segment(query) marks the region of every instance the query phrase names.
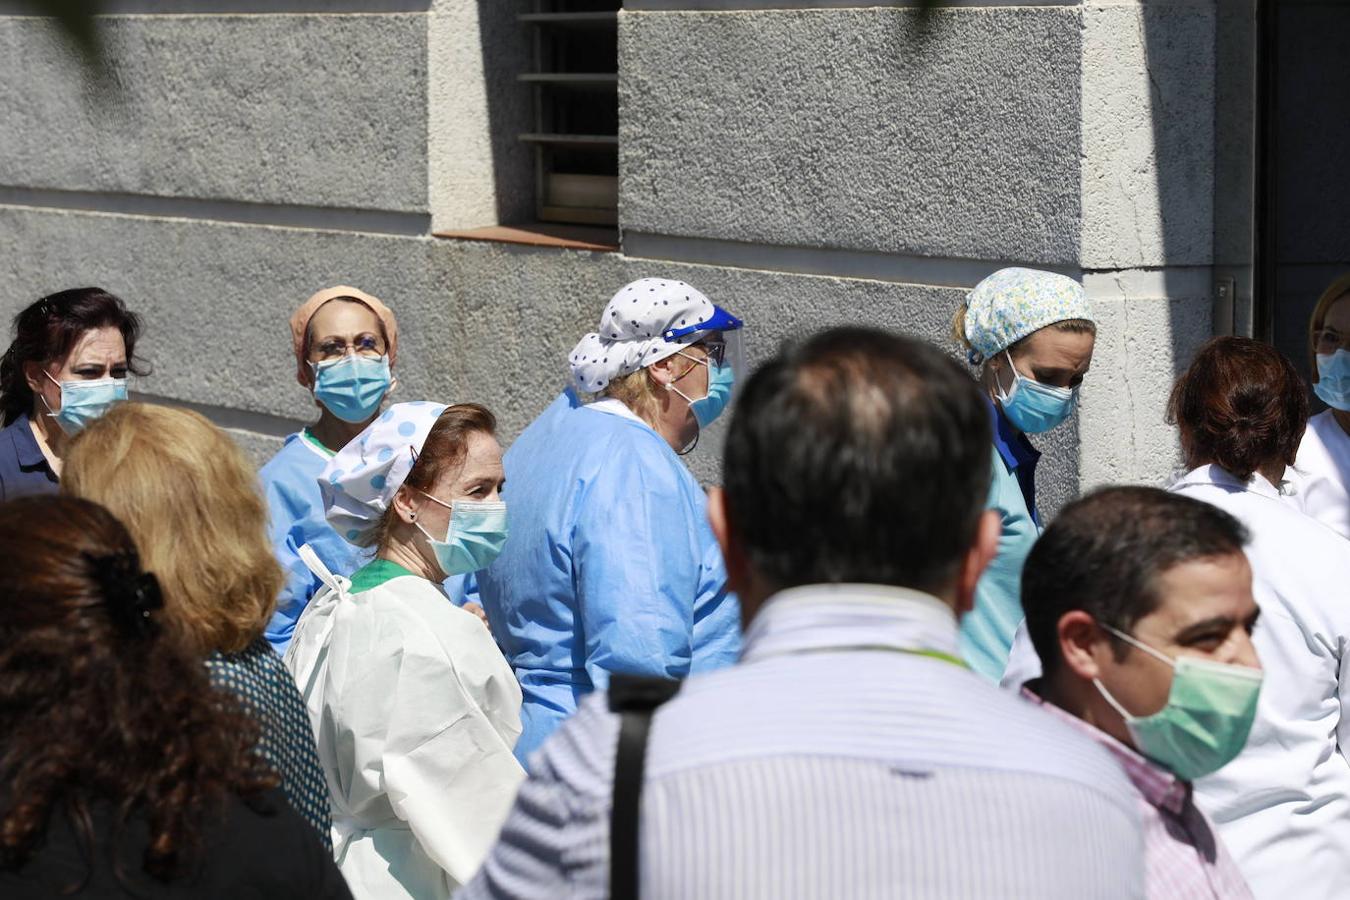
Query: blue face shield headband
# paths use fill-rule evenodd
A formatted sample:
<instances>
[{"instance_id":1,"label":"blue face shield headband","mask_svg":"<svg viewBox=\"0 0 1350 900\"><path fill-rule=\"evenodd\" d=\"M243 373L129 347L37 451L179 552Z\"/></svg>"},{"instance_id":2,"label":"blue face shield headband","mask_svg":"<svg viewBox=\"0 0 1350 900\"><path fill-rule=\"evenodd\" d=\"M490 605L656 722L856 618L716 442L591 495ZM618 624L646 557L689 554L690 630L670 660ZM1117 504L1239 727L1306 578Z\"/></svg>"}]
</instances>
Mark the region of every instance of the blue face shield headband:
<instances>
[{"instance_id":1,"label":"blue face shield headband","mask_svg":"<svg viewBox=\"0 0 1350 900\"><path fill-rule=\"evenodd\" d=\"M702 359L690 355L681 350L676 354L708 368L708 390L703 398L692 399L673 383L666 387L687 401L700 430L708 427L722 414L730 403L738 380L738 374L743 368L743 343L741 339L742 321L717 306L713 315L707 320L688 327L671 329L663 333L665 340L672 342L697 334L713 335L720 332L724 337L719 350L714 350L712 345L708 345L708 358Z\"/></svg>"}]
</instances>

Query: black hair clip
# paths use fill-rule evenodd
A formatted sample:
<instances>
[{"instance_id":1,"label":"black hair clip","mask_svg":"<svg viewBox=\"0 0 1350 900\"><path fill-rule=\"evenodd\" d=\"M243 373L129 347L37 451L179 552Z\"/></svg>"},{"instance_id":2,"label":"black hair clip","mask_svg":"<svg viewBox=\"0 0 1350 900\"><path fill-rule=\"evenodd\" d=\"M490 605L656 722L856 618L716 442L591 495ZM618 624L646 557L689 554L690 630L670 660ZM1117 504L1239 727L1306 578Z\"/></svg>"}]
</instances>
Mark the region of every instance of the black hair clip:
<instances>
[{"instance_id":1,"label":"black hair clip","mask_svg":"<svg viewBox=\"0 0 1350 900\"><path fill-rule=\"evenodd\" d=\"M127 634L144 638L158 631L158 622L152 614L163 607L162 591L155 574L140 571L138 557L133 553L121 552L102 556L84 555L102 592L104 603L115 624Z\"/></svg>"}]
</instances>

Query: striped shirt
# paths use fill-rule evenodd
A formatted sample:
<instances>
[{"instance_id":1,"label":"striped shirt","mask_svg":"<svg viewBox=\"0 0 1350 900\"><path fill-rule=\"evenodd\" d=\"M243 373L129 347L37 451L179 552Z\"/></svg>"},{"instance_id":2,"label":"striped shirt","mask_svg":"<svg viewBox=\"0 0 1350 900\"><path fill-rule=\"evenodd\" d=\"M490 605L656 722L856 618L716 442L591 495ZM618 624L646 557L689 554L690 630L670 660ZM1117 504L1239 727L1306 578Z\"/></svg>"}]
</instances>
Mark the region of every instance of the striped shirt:
<instances>
[{"instance_id":1,"label":"striped shirt","mask_svg":"<svg viewBox=\"0 0 1350 900\"><path fill-rule=\"evenodd\" d=\"M1252 900L1252 895L1242 875L1209 820L1195 805L1191 785L1107 734L1023 688L1022 696L1094 739L1115 757L1136 789L1145 842L1148 897L1152 900Z\"/></svg>"},{"instance_id":2,"label":"striped shirt","mask_svg":"<svg viewBox=\"0 0 1350 900\"><path fill-rule=\"evenodd\" d=\"M1105 750L1079 732L937 655L957 652L956 620L947 606L926 595L894 588L848 585L798 588L780 593L760 611L748 633L739 665L695 677L653 717L642 812L641 880L644 898L811 898L822 897L1015 898L1143 898L1144 862L1136 799L1119 767ZM530 775L488 861L458 897L608 897L609 816L618 719L594 696L532 759Z\"/></svg>"}]
</instances>

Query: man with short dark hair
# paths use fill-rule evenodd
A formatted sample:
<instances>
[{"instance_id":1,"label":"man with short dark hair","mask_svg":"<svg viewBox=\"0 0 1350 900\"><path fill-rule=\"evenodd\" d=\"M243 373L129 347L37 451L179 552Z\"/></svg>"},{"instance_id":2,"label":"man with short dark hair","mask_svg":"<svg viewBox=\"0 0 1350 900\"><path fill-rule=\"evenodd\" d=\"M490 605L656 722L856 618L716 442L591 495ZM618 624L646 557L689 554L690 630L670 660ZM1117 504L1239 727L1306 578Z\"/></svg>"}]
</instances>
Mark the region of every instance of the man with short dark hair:
<instances>
[{"instance_id":1,"label":"man with short dark hair","mask_svg":"<svg viewBox=\"0 0 1350 900\"><path fill-rule=\"evenodd\" d=\"M723 490L712 491L708 508L747 627L741 662L729 669L694 677L652 717L642 773L641 731L631 731L632 711L607 712L604 698L593 698L532 757L531 772L497 845L462 897L631 897L621 877L633 877L648 898L991 897L1141 898L1143 863L1138 817L1128 783L1110 755L1074 729L986 683L957 659L957 617L972 606L976 582L998 544L999 518L987 512L989 412L970 376L944 354L922 342L870 329L844 327L781 350L744 386L725 441Z\"/></svg>"},{"instance_id":2,"label":"man with short dark hair","mask_svg":"<svg viewBox=\"0 0 1350 900\"><path fill-rule=\"evenodd\" d=\"M1023 696L1076 726L1115 755L1134 785L1144 827L1148 896L1160 900L1245 900L1252 895L1213 826L1193 801L1190 781L1218 770L1241 751L1255 715L1262 675L1250 637L1259 612L1252 593L1252 572L1242 549L1248 537L1241 523L1215 506L1152 488L1127 487L1103 489L1067 507L1033 547L1023 570L1022 595L1027 630L1043 665L1043 676L1023 687Z\"/></svg>"}]
</instances>

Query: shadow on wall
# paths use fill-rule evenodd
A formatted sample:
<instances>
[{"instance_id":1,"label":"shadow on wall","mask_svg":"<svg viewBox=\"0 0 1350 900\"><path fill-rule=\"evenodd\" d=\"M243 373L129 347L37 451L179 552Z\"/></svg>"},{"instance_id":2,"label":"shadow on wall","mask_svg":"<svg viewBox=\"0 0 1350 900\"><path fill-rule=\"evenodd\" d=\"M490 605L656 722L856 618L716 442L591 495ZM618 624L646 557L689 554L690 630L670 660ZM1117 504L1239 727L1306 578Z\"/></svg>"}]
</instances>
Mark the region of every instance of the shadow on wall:
<instances>
[{"instance_id":1,"label":"shadow on wall","mask_svg":"<svg viewBox=\"0 0 1350 900\"><path fill-rule=\"evenodd\" d=\"M533 99L530 88L519 80L519 75L533 70L532 29L519 21L518 16L532 9L530 0L476 0L478 8L479 41L483 65L492 169L495 174L496 224L515 224L530 221L534 216L534 162L532 149L519 139L521 134L533 131Z\"/></svg>"},{"instance_id":2,"label":"shadow on wall","mask_svg":"<svg viewBox=\"0 0 1350 900\"><path fill-rule=\"evenodd\" d=\"M1212 268L1215 250L1216 138L1216 13L1214 7L1195 3L1084 7L1083 84L1083 259L1085 282L1095 299L1101 327L1085 419L1086 446L1079 452L1081 490L1107 483L1163 484L1182 463L1174 430L1165 423L1166 398L1177 375L1212 331Z\"/></svg>"},{"instance_id":3,"label":"shadow on wall","mask_svg":"<svg viewBox=\"0 0 1350 900\"><path fill-rule=\"evenodd\" d=\"M1163 292L1169 307L1171 368L1167 387L1189 363L1198 347L1213 333L1210 273L1178 271L1178 267L1209 267L1215 263L1217 198L1221 192L1216 176L1219 147L1216 112L1218 67L1216 57L1218 19L1214 7L1142 5L1146 65L1149 74L1163 272ZM1165 365L1160 353L1146 346L1137 348L1137 358L1145 365ZM1230 17L1243 1L1226 3Z\"/></svg>"}]
</instances>

